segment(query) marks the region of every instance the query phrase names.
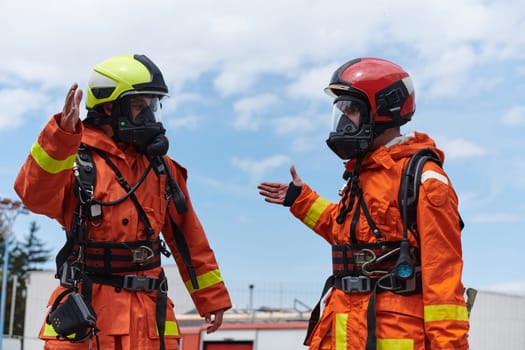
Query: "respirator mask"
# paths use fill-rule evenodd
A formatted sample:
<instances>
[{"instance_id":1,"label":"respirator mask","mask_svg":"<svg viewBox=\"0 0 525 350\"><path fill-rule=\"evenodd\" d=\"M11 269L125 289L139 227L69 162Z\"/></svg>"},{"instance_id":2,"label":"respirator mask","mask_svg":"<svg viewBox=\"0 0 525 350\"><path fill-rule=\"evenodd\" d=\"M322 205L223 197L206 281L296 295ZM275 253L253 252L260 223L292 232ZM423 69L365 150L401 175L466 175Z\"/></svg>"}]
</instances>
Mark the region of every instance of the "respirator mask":
<instances>
[{"instance_id":1,"label":"respirator mask","mask_svg":"<svg viewBox=\"0 0 525 350\"><path fill-rule=\"evenodd\" d=\"M331 130L328 138L326 142L330 149L343 160L349 160L365 154L368 150L374 137L373 129L373 125L370 121L370 114L368 104L361 99L351 96L343 95L336 98L333 105Z\"/></svg>"},{"instance_id":2,"label":"respirator mask","mask_svg":"<svg viewBox=\"0 0 525 350\"><path fill-rule=\"evenodd\" d=\"M114 129L117 140L130 145L133 145L137 152L153 156L161 156L167 153L169 145L167 138L165 136L166 131L161 122L161 100L163 96L148 94L131 94L123 96L117 104L119 108L113 109L113 116L117 121Z\"/></svg>"}]
</instances>

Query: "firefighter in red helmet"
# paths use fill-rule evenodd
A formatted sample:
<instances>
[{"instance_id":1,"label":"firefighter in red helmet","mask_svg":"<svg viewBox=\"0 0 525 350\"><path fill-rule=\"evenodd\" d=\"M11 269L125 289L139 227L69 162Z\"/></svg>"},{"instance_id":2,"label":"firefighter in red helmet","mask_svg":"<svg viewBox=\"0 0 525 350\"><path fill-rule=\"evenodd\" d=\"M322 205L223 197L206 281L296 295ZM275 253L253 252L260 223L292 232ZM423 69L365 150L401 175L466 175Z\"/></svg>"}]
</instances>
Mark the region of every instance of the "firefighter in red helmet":
<instances>
[{"instance_id":1,"label":"firefighter in red helmet","mask_svg":"<svg viewBox=\"0 0 525 350\"><path fill-rule=\"evenodd\" d=\"M325 92L333 98L332 128L326 141L331 150L345 162L344 177L346 184L340 191L341 201L333 204L318 194L301 180L294 167L290 168L292 179L291 183L261 182L259 192L267 202L289 206L292 214L332 245L333 274L328 279L323 292L325 296L322 314L319 305L314 309L305 343L312 349L387 350L467 349L468 314L463 293L462 274L462 253L460 233L463 224L458 212L458 198L447 175L441 167L445 155L427 134L416 132L401 135L400 126L410 121L415 111L415 95L413 83L408 73L396 64L380 58L357 58L344 64L335 71ZM407 178L417 179L414 186Z\"/></svg>"}]
</instances>

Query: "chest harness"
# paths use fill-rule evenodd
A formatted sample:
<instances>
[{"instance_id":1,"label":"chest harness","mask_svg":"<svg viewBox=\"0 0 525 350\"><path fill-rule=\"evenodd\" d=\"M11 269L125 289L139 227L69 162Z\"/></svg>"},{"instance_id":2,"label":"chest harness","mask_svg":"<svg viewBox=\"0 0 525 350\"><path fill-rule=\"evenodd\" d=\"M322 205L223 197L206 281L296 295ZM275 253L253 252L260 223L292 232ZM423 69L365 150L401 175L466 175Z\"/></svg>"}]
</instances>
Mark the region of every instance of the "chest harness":
<instances>
[{"instance_id":1,"label":"chest harness","mask_svg":"<svg viewBox=\"0 0 525 350\"><path fill-rule=\"evenodd\" d=\"M332 261L333 273L327 280L323 288L321 299L331 288L339 289L347 293L371 293L367 311L367 320L368 334L366 344L366 350L376 350L376 316L375 301L377 293L388 291L401 295L409 295L421 293L422 289L421 277L421 264L419 247L410 246L408 238L408 231L414 236L419 245L419 239L416 220L419 189L423 167L427 161L432 161L441 167L441 161L432 149L426 148L417 151L410 159L402 174L398 198L399 207L403 224L403 233L401 241L387 241L384 235L375 224L365 203L359 178L359 174L362 158L357 159L353 174L346 171L343 177L347 182L339 192L342 197L340 210L335 222L341 225L345 222L346 216L356 205L350 225L350 244L332 244ZM356 230L361 212L365 217L369 227L376 239L376 243L357 243ZM305 341L306 346L312 333L320 318L320 300L312 311ZM461 221L460 228L464 227Z\"/></svg>"},{"instance_id":2,"label":"chest harness","mask_svg":"<svg viewBox=\"0 0 525 350\"><path fill-rule=\"evenodd\" d=\"M94 335L99 346L96 324L96 315L91 305L92 284L96 283L113 286L118 293L123 289L138 292L150 292L157 291L156 306L156 318L161 350L165 349L164 339L167 299L167 280L162 268L158 278L133 274L135 272L153 269L161 265L161 253L169 258L170 254L160 237L154 238L155 233L148 218L135 193L152 169L156 172L157 176L166 176L166 200L173 201L178 213L183 214L188 210L184 194L169 171L164 157L150 157L150 163L138 181L133 187L128 184L117 167L103 151L88 147L82 144L78 151L74 170L76 179L75 195L78 199L73 218L71 228L64 246L57 255L56 260L57 272L55 276L66 290L58 296L51 308L47 322L52 325L58 335L56 339L62 339L74 342L82 342L89 338L89 349ZM146 239L126 242L110 242L90 240L88 222L93 226L98 226L103 218L102 207L117 205L128 199L132 201L137 210L139 218L144 222ZM96 152L115 173L117 181L126 192L122 197L114 201L104 202L93 197L96 183L96 170L91 151ZM189 274L193 288L199 288L188 245L182 232L172 217L168 214L176 245ZM82 288L79 292L79 284L82 280ZM61 305L61 299L69 296Z\"/></svg>"}]
</instances>

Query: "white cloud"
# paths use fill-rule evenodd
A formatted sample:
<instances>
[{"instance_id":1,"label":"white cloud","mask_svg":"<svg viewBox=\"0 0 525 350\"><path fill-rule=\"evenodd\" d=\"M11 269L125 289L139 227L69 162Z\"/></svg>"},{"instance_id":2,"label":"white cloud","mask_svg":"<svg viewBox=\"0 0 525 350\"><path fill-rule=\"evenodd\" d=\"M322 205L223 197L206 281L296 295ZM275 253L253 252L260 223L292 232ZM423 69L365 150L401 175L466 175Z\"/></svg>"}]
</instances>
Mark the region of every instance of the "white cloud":
<instances>
[{"instance_id":1,"label":"white cloud","mask_svg":"<svg viewBox=\"0 0 525 350\"><path fill-rule=\"evenodd\" d=\"M502 118L502 123L507 126L520 126L525 124L525 106L514 106L505 112L505 113Z\"/></svg>"},{"instance_id":2,"label":"white cloud","mask_svg":"<svg viewBox=\"0 0 525 350\"><path fill-rule=\"evenodd\" d=\"M17 88L15 89L4 89L0 90L0 130L13 130L23 125L25 121L24 115L30 112L40 109L46 101L46 97L45 94L39 91L26 89Z\"/></svg>"},{"instance_id":3,"label":"white cloud","mask_svg":"<svg viewBox=\"0 0 525 350\"><path fill-rule=\"evenodd\" d=\"M232 159L232 163L235 167L248 174L252 182L258 182L263 178L265 174L276 168L280 167L285 164L290 164L291 161L289 157L285 155L276 155L260 160L246 159L235 157Z\"/></svg>"},{"instance_id":4,"label":"white cloud","mask_svg":"<svg viewBox=\"0 0 525 350\"><path fill-rule=\"evenodd\" d=\"M331 64L306 70L306 71L300 74L295 81L294 81L287 87L288 95L295 98L304 98L311 99L328 100L328 96L323 93L323 89L328 85L331 76L337 67L343 63L339 63L337 64Z\"/></svg>"},{"instance_id":5,"label":"white cloud","mask_svg":"<svg viewBox=\"0 0 525 350\"><path fill-rule=\"evenodd\" d=\"M240 99L239 101L235 102L233 107L236 113L235 119L232 126L239 130L257 130L261 124L261 120L259 119L259 115L263 115L267 112L269 108L276 104L279 100L276 96L269 94L261 94L256 96Z\"/></svg>"},{"instance_id":6,"label":"white cloud","mask_svg":"<svg viewBox=\"0 0 525 350\"><path fill-rule=\"evenodd\" d=\"M10 33L3 38L3 47L11 53L0 57L1 76L16 76L57 86L65 80L85 80L92 66L108 56L120 52L146 52L163 70L169 79L181 83L195 78L206 72L215 72L217 77L213 83L222 94L227 95L252 87L264 73L290 77L300 76L294 93L317 98L316 89L317 81L326 82L330 76L321 77L323 71L301 72L306 62L318 62L320 67L331 62L342 62L356 56L368 54L380 46L395 56L409 55L415 59L425 86L437 94L449 94L468 88L469 72L483 62L497 62L505 58L520 58L525 46L525 38L516 34L524 31L520 1L489 2L478 0L417 1L403 0L394 4L387 0L377 0L374 5L337 0L328 5L322 0L309 1L307 6L300 0L280 1L254 0L246 4L231 0L222 0L220 6L210 0L196 2L187 0L176 1L158 0L155 5L163 11L144 12L144 3L137 0L128 0L125 16L114 16L122 12L121 3L98 0L69 2L64 0L56 2L51 6L40 1L30 0L23 2L10 2L4 5L0 18ZM82 13L83 20L79 21L72 13ZM113 23L109 32L108 23Z\"/></svg>"},{"instance_id":7,"label":"white cloud","mask_svg":"<svg viewBox=\"0 0 525 350\"><path fill-rule=\"evenodd\" d=\"M440 139L439 146L444 150L447 157L452 159L463 158L477 157L482 156L487 154L487 152L484 148L469 141L461 138L449 139L451 138L444 138Z\"/></svg>"}]
</instances>

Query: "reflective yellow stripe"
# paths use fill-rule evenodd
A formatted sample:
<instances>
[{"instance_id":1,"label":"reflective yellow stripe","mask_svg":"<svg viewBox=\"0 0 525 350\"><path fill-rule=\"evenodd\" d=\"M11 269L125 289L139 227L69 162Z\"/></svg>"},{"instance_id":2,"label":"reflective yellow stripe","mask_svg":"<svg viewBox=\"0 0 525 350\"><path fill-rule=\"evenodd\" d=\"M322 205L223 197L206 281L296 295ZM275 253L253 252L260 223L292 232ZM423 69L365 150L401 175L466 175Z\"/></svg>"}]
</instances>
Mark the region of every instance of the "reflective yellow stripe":
<instances>
[{"instance_id":1,"label":"reflective yellow stripe","mask_svg":"<svg viewBox=\"0 0 525 350\"><path fill-rule=\"evenodd\" d=\"M35 142L31 148L30 152L32 157L38 164L42 169L49 173L54 174L58 173L64 170L72 169L76 158L76 154L71 155L64 160L57 160L48 155L46 151L36 142Z\"/></svg>"},{"instance_id":2,"label":"reflective yellow stripe","mask_svg":"<svg viewBox=\"0 0 525 350\"><path fill-rule=\"evenodd\" d=\"M303 223L307 225L309 228L313 229L322 214L325 210L330 204L330 202L324 198L320 197L318 198L317 198L308 211L305 218L303 219Z\"/></svg>"},{"instance_id":3,"label":"reflective yellow stripe","mask_svg":"<svg viewBox=\"0 0 525 350\"><path fill-rule=\"evenodd\" d=\"M46 322L44 326L44 330L42 335L45 337L57 337L58 335L51 324L49 324ZM68 335L67 338L72 339L74 339L76 335L76 333L71 333L73 334Z\"/></svg>"},{"instance_id":4,"label":"reflective yellow stripe","mask_svg":"<svg viewBox=\"0 0 525 350\"><path fill-rule=\"evenodd\" d=\"M424 318L425 322L442 321L468 321L468 314L467 310L465 306L453 305L430 305L424 307Z\"/></svg>"},{"instance_id":5,"label":"reflective yellow stripe","mask_svg":"<svg viewBox=\"0 0 525 350\"><path fill-rule=\"evenodd\" d=\"M413 339L377 339L377 350L413 350L414 348L414 344Z\"/></svg>"},{"instance_id":6,"label":"reflective yellow stripe","mask_svg":"<svg viewBox=\"0 0 525 350\"><path fill-rule=\"evenodd\" d=\"M218 269L216 270L210 271L202 275L197 276L198 286L199 284L199 290L201 290L205 288L221 282L223 281L219 270ZM185 285L187 289L190 294L194 293L197 290L192 287L191 279L187 281L185 281Z\"/></svg>"},{"instance_id":7,"label":"reflective yellow stripe","mask_svg":"<svg viewBox=\"0 0 525 350\"><path fill-rule=\"evenodd\" d=\"M336 340L336 345L335 350L346 350L347 348L347 328L348 314L344 313L340 313L342 314L336 314L335 326Z\"/></svg>"},{"instance_id":8,"label":"reflective yellow stripe","mask_svg":"<svg viewBox=\"0 0 525 350\"><path fill-rule=\"evenodd\" d=\"M165 330L164 335L169 336L179 336L178 328L176 322L177 321L166 321L165 324ZM157 328L157 330L157 336L159 333Z\"/></svg>"}]
</instances>

